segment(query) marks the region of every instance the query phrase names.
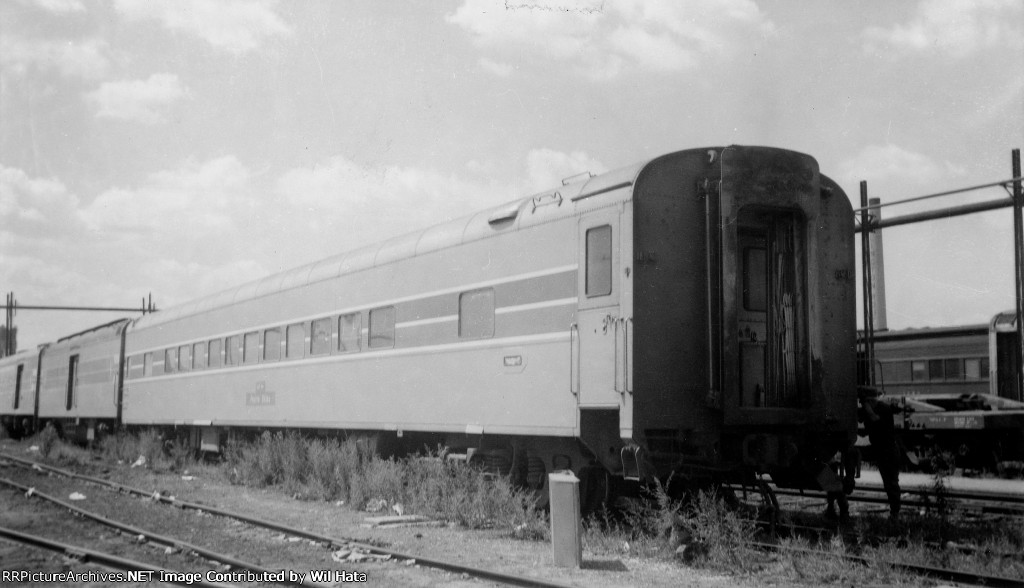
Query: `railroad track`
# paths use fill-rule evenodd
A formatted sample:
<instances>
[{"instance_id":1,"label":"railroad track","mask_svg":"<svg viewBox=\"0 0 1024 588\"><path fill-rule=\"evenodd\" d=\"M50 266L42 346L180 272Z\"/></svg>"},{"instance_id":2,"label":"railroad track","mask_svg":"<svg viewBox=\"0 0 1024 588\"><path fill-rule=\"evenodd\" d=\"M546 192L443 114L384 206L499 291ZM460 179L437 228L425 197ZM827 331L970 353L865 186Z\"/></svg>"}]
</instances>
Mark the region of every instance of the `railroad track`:
<instances>
[{"instance_id":1,"label":"railroad track","mask_svg":"<svg viewBox=\"0 0 1024 588\"><path fill-rule=\"evenodd\" d=\"M399 561L413 562L417 565L508 585L544 588L568 588L564 585L528 577L514 575L401 552L347 538L330 536L292 527L281 523L226 510L210 505L193 503L152 491L135 488L100 478L77 473L0 452L0 459L24 468L87 482L126 494L149 499L185 510L190 510L228 519L328 546L334 549L357 550L361 552L382 556ZM132 527L94 513L90 513L70 503L32 491L32 494L98 522L119 528L124 532L156 541L170 547L194 552L215 561L260 573L281 570L269 570L255 563L247 562L170 537L165 537L147 530ZM28 486L0 478L1 483L27 493L32 489ZM284 582L302 585L302 582Z\"/></svg>"},{"instance_id":2,"label":"railroad track","mask_svg":"<svg viewBox=\"0 0 1024 588\"><path fill-rule=\"evenodd\" d=\"M958 508L968 512L987 515L1003 515L1017 517L1024 517L1024 495L992 492L969 492L945 490L940 496L932 490L917 488L906 488L900 493L904 496L902 506L928 510L938 508L940 500L955 503ZM870 486L861 486L848 496L849 502L886 505L887 501L883 488ZM815 500L824 502L827 498L824 492L773 488L772 490L776 496ZM729 486L736 491L743 490L737 486Z\"/></svg>"}]
</instances>

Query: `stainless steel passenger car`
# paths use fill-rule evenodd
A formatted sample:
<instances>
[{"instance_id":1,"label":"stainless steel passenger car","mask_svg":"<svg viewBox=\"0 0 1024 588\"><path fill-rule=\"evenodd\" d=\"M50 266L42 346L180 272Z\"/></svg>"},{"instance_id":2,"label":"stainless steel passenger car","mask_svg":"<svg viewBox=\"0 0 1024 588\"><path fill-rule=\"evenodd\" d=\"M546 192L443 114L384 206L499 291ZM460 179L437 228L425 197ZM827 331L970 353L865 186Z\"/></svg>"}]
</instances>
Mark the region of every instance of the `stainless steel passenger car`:
<instances>
[{"instance_id":1,"label":"stainless steel passenger car","mask_svg":"<svg viewBox=\"0 0 1024 588\"><path fill-rule=\"evenodd\" d=\"M23 351L0 359L0 423L11 437L19 437L33 431L34 425L40 351L38 350Z\"/></svg>"},{"instance_id":2,"label":"stainless steel passenger car","mask_svg":"<svg viewBox=\"0 0 1024 588\"><path fill-rule=\"evenodd\" d=\"M388 441L414 447L437 443L479 454L541 486L547 471L565 468L639 480L683 470L770 470L779 484L810 484L807 465L851 441L856 429L853 223L850 202L809 156L781 149L733 146L682 151L594 177L587 177L509 204L296 269L136 320L127 330L123 423L193 427L195 440L212 450L234 428L290 428L371 431Z\"/></svg>"},{"instance_id":3,"label":"stainless steel passenger car","mask_svg":"<svg viewBox=\"0 0 1024 588\"><path fill-rule=\"evenodd\" d=\"M130 321L122 319L60 339L44 348L40 362L38 417L41 423L53 423L65 437L85 441L92 441L99 431L116 425L120 420L122 371L125 329Z\"/></svg>"}]
</instances>

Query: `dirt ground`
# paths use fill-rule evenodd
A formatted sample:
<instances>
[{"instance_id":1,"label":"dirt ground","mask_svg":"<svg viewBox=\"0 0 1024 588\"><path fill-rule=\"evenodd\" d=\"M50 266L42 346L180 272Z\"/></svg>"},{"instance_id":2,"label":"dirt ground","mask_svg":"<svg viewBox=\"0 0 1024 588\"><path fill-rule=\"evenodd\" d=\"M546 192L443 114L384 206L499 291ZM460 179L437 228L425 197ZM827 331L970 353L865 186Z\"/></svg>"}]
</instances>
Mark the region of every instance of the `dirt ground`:
<instances>
[{"instance_id":1,"label":"dirt ground","mask_svg":"<svg viewBox=\"0 0 1024 588\"><path fill-rule=\"evenodd\" d=\"M367 528L362 524L375 514L353 511L344 504L296 500L278 492L231 485L213 466L199 466L186 473L156 472L126 464L110 464L92 460L74 470L192 502L207 504L338 538L347 538L377 545L415 557L425 557L580 587L714 587L763 585L755 577L731 575L691 568L681 563L593 553L585 544L581 570L554 567L551 543L511 539L506 531L429 527ZM118 494L95 485L40 474L15 467L1 467L0 475L65 500L74 491L86 496L74 504L132 524L265 565L272 569L288 569L301 573L323 569L364 572L369 586L490 586L492 582L396 561L334 562L329 548L228 520ZM155 563L172 569L201 571L215 568L210 562L178 553L169 553L161 546L139 544L135 539L71 516L65 511L6 488L0 490L0 525L30 533L52 536L66 542L99 549L114 549L124 556ZM62 569L91 569L73 561L0 541L0 559L3 569L57 570ZM0 442L0 452L36 459L28 444L5 439Z\"/></svg>"}]
</instances>

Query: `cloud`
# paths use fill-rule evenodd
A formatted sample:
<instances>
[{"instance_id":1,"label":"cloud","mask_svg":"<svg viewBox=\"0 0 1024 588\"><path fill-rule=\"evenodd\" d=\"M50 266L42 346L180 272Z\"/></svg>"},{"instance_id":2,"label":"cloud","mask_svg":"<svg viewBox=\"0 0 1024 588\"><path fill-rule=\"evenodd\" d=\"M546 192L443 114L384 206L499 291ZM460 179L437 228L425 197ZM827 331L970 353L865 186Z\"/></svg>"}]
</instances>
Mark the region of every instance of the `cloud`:
<instances>
[{"instance_id":1,"label":"cloud","mask_svg":"<svg viewBox=\"0 0 1024 588\"><path fill-rule=\"evenodd\" d=\"M107 56L109 50L107 41L95 38L82 41L64 41L25 39L13 33L0 34L0 66L6 71L19 75L24 75L33 68L43 71L55 70L65 77L74 78L94 79L103 77L110 67L110 61Z\"/></svg>"},{"instance_id":2,"label":"cloud","mask_svg":"<svg viewBox=\"0 0 1024 588\"><path fill-rule=\"evenodd\" d=\"M88 94L85 98L99 107L96 116L154 124L166 121L161 112L188 93L175 74L160 73L151 75L147 80L129 80L103 83L100 88Z\"/></svg>"},{"instance_id":3,"label":"cloud","mask_svg":"<svg viewBox=\"0 0 1024 588\"><path fill-rule=\"evenodd\" d=\"M900 179L920 184L925 184L939 176L949 174L950 168L937 163L927 156L892 144L888 145L875 145L867 146L856 156L841 163L839 167L841 177L848 181Z\"/></svg>"},{"instance_id":4,"label":"cloud","mask_svg":"<svg viewBox=\"0 0 1024 588\"><path fill-rule=\"evenodd\" d=\"M631 66L647 71L672 72L692 69L700 65L702 60L726 54L735 40L752 34L771 35L775 28L751 0L731 0L703 3L682 3L671 0L619 0L615 2L559 2L551 0L524 3L494 1L480 2L468 0L447 18L448 22L461 27L471 34L477 46L506 56L506 60L526 56L552 59L570 64L578 74L595 80L612 79Z\"/></svg>"},{"instance_id":5,"label":"cloud","mask_svg":"<svg viewBox=\"0 0 1024 588\"><path fill-rule=\"evenodd\" d=\"M514 66L506 63L501 63L485 58L481 58L478 62L483 69L488 72L499 77L508 77L514 72Z\"/></svg>"},{"instance_id":6,"label":"cloud","mask_svg":"<svg viewBox=\"0 0 1024 588\"><path fill-rule=\"evenodd\" d=\"M0 233L9 238L17 237L34 240L50 234L73 234L78 231L79 225L75 212L79 205L79 200L75 195L70 193L63 183L55 179L30 178L23 170L0 165Z\"/></svg>"},{"instance_id":7,"label":"cloud","mask_svg":"<svg viewBox=\"0 0 1024 588\"><path fill-rule=\"evenodd\" d=\"M921 0L910 22L889 28L870 27L863 32L865 51L873 52L894 50L898 52L928 52L939 50L954 57L963 58L980 50L989 48L1018 49L1024 46L1024 28L1021 24L1024 13L1024 4L1017 0Z\"/></svg>"},{"instance_id":8,"label":"cloud","mask_svg":"<svg viewBox=\"0 0 1024 588\"><path fill-rule=\"evenodd\" d=\"M200 37L214 47L236 54L241 54L258 48L263 41L272 37L290 35L291 29L274 11L274 3L266 0L221 0L214 2L203 0L115 0L114 8L128 20L155 20L170 30L185 32Z\"/></svg>"},{"instance_id":9,"label":"cloud","mask_svg":"<svg viewBox=\"0 0 1024 588\"><path fill-rule=\"evenodd\" d=\"M561 186L562 179L586 172L596 175L607 171L607 167L599 161L592 158L584 152L578 151L567 153L545 148L531 150L527 155L526 162L526 182L524 186L528 193L533 193Z\"/></svg>"},{"instance_id":10,"label":"cloud","mask_svg":"<svg viewBox=\"0 0 1024 588\"><path fill-rule=\"evenodd\" d=\"M85 12L86 8L81 0L33 0L32 3L46 11L58 15L62 15Z\"/></svg>"}]
</instances>

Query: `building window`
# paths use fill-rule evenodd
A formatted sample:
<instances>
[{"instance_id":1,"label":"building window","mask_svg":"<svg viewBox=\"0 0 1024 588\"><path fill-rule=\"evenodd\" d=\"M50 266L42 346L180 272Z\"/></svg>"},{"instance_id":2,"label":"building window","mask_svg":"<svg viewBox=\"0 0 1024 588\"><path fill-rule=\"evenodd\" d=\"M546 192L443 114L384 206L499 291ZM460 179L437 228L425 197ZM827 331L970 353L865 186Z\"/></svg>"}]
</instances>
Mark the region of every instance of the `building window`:
<instances>
[{"instance_id":1,"label":"building window","mask_svg":"<svg viewBox=\"0 0 1024 588\"><path fill-rule=\"evenodd\" d=\"M225 346L225 364L229 366L238 365L241 363L240 352L241 339L239 335L234 335L227 338Z\"/></svg>"},{"instance_id":2,"label":"building window","mask_svg":"<svg viewBox=\"0 0 1024 588\"><path fill-rule=\"evenodd\" d=\"M305 323L299 323L287 326L286 351L286 357L290 359L304 358L305 354Z\"/></svg>"},{"instance_id":3,"label":"building window","mask_svg":"<svg viewBox=\"0 0 1024 588\"><path fill-rule=\"evenodd\" d=\"M208 366L211 368L221 367L223 361L222 354L222 345L223 347L222 339L209 340L208 347Z\"/></svg>"},{"instance_id":4,"label":"building window","mask_svg":"<svg viewBox=\"0 0 1024 588\"><path fill-rule=\"evenodd\" d=\"M586 230L586 277L585 292L588 297L602 296L610 294L612 290L612 229L610 225L606 225Z\"/></svg>"},{"instance_id":5,"label":"building window","mask_svg":"<svg viewBox=\"0 0 1024 588\"><path fill-rule=\"evenodd\" d=\"M259 332L245 333L243 341L244 344L242 360L243 364L248 365L254 364L258 362L259 350Z\"/></svg>"},{"instance_id":6,"label":"building window","mask_svg":"<svg viewBox=\"0 0 1024 588\"><path fill-rule=\"evenodd\" d=\"M176 371L178 363L178 357L177 348L170 348L165 350L164 373L166 374L173 373Z\"/></svg>"},{"instance_id":7,"label":"building window","mask_svg":"<svg viewBox=\"0 0 1024 588\"><path fill-rule=\"evenodd\" d=\"M928 378L928 362L926 361L919 360L911 362L912 381L926 381Z\"/></svg>"},{"instance_id":8,"label":"building window","mask_svg":"<svg viewBox=\"0 0 1024 588\"><path fill-rule=\"evenodd\" d=\"M192 365L191 349L191 345L183 345L179 347L179 371L186 372L190 370Z\"/></svg>"},{"instance_id":9,"label":"building window","mask_svg":"<svg viewBox=\"0 0 1024 588\"><path fill-rule=\"evenodd\" d=\"M339 351L343 353L359 351L361 347L361 313L353 313L339 317Z\"/></svg>"},{"instance_id":10,"label":"building window","mask_svg":"<svg viewBox=\"0 0 1024 588\"><path fill-rule=\"evenodd\" d=\"M911 366L910 362L902 361L895 361L893 362L882 362L881 367L882 383L888 384L911 381Z\"/></svg>"},{"instance_id":11,"label":"building window","mask_svg":"<svg viewBox=\"0 0 1024 588\"><path fill-rule=\"evenodd\" d=\"M263 359L266 361L276 361L280 359L281 355L281 332L279 328L272 328L264 331L264 340Z\"/></svg>"},{"instance_id":12,"label":"building window","mask_svg":"<svg viewBox=\"0 0 1024 588\"><path fill-rule=\"evenodd\" d=\"M330 353L331 348L332 328L332 321L329 317L312 321L311 355L321 355Z\"/></svg>"},{"instance_id":13,"label":"building window","mask_svg":"<svg viewBox=\"0 0 1024 588\"><path fill-rule=\"evenodd\" d=\"M395 343L395 308L392 306L371 310L369 314L369 348L379 348L394 347Z\"/></svg>"},{"instance_id":14,"label":"building window","mask_svg":"<svg viewBox=\"0 0 1024 588\"><path fill-rule=\"evenodd\" d=\"M957 358L955 359L946 359L944 362L944 375L946 380L959 380L964 379L963 369L963 360Z\"/></svg>"},{"instance_id":15,"label":"building window","mask_svg":"<svg viewBox=\"0 0 1024 588\"><path fill-rule=\"evenodd\" d=\"M944 377L943 369L944 363L941 359L928 360L928 371L930 380L942 380Z\"/></svg>"},{"instance_id":16,"label":"building window","mask_svg":"<svg viewBox=\"0 0 1024 588\"><path fill-rule=\"evenodd\" d=\"M459 298L459 338L479 338L494 337L494 291L490 288L462 293Z\"/></svg>"}]
</instances>

